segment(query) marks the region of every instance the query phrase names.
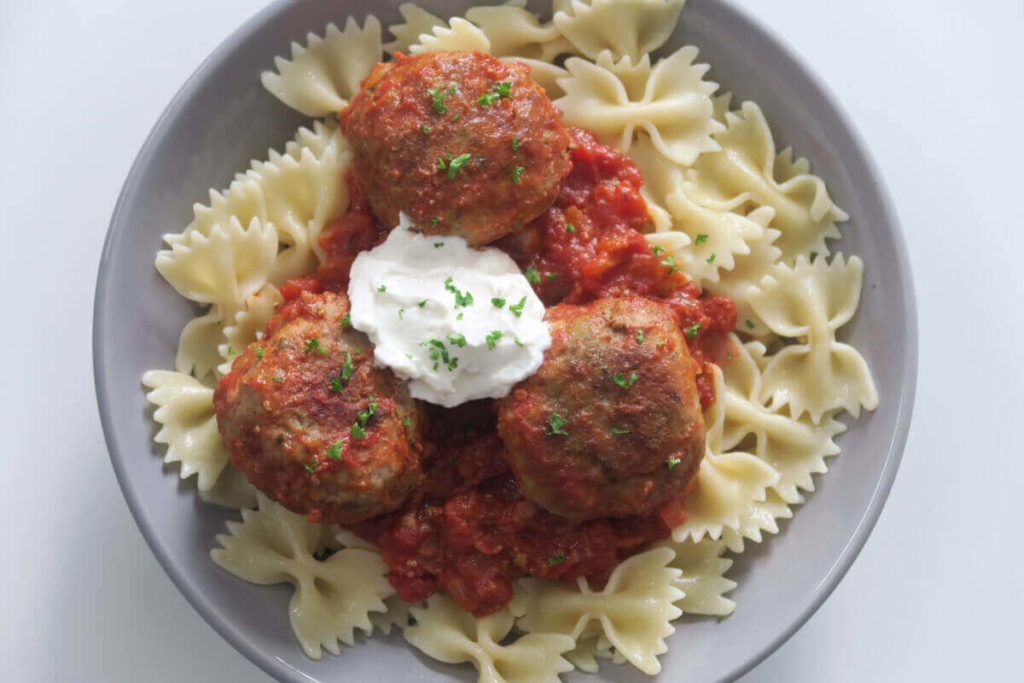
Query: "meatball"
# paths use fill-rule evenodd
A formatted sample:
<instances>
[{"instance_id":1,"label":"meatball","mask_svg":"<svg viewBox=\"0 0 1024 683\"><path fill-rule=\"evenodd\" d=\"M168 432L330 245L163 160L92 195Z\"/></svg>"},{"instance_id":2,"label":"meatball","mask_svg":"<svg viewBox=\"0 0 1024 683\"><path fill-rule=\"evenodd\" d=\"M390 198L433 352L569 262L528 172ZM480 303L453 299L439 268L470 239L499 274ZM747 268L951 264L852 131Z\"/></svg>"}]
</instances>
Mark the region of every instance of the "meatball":
<instances>
[{"instance_id":1,"label":"meatball","mask_svg":"<svg viewBox=\"0 0 1024 683\"><path fill-rule=\"evenodd\" d=\"M369 339L346 323L350 304L345 294L305 292L282 306L261 340L252 344L234 361L231 372L221 379L213 395L219 431L233 463L258 488L289 509L307 515L313 521L350 524L396 509L420 480L420 419L406 388L389 370L375 368Z\"/></svg>"},{"instance_id":2,"label":"meatball","mask_svg":"<svg viewBox=\"0 0 1024 683\"><path fill-rule=\"evenodd\" d=\"M475 52L436 52L409 56L400 55L392 62L377 65L365 82L363 89L340 115L342 127L353 149L353 171L376 217L390 228L398 224L400 211L407 215L416 229L429 234L454 234L464 236L473 247L486 244L519 229L540 214L553 202L571 166L568 153L569 137L556 107L529 75L529 65L502 62L492 56Z\"/></svg>"},{"instance_id":3,"label":"meatball","mask_svg":"<svg viewBox=\"0 0 1024 683\"><path fill-rule=\"evenodd\" d=\"M515 387L499 404L498 432L506 447L509 463L527 498L553 512L574 521L655 513L660 506L686 494L704 453L705 428L695 379L696 365L670 312L663 305L641 297L604 298L585 305L558 305L548 310L547 317L553 341L538 372Z\"/></svg>"}]
</instances>

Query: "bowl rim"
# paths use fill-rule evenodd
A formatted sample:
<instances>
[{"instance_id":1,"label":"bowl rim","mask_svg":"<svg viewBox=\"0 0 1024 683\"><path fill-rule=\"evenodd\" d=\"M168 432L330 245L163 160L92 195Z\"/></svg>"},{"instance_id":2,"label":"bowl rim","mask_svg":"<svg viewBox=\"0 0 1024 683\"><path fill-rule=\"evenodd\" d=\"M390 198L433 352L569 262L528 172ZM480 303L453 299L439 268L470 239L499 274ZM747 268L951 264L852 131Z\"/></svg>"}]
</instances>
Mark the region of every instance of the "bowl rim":
<instances>
[{"instance_id":1,"label":"bowl rim","mask_svg":"<svg viewBox=\"0 0 1024 683\"><path fill-rule=\"evenodd\" d=\"M125 207L133 195L141 169L151 160L157 142L173 117L188 102L211 67L226 58L256 30L275 19L301 0L276 0L244 21L198 65L160 114L133 161L112 212L99 263L94 300L92 343L95 388L102 429L117 482L135 521L146 542L173 583L205 621L247 659L275 679L307 682L311 678L282 661L256 648L240 628L225 618L190 578L184 567L176 562L171 549L161 544L151 524L142 513L142 502L127 473L123 453L130 452L119 440L113 417L107 367L100 350L108 343L103 333L109 309L103 304L112 286L109 266L117 233L127 228L122 219ZM732 681L753 669L786 642L815 613L836 588L861 551L878 520L895 479L905 449L914 406L918 369L918 314L912 272L904 234L884 179L863 137L829 86L780 34L733 0L719 0L715 3L761 33L778 47L779 54L790 61L821 94L821 99L848 132L852 148L876 185L880 208L893 230L894 256L904 284L901 294L907 347L900 394L893 398L895 424L880 476L852 536L823 580L816 586L805 607L770 640L744 662L738 662L719 679Z\"/></svg>"}]
</instances>

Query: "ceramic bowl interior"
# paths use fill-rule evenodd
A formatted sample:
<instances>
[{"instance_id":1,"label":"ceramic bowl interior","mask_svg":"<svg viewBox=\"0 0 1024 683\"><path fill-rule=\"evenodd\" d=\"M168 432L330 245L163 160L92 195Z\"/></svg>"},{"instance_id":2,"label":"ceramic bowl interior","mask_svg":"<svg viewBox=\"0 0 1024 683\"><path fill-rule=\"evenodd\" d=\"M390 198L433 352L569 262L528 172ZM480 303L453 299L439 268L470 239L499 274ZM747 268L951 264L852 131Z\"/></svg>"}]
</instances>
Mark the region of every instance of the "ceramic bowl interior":
<instances>
[{"instance_id":1,"label":"ceramic bowl interior","mask_svg":"<svg viewBox=\"0 0 1024 683\"><path fill-rule=\"evenodd\" d=\"M112 219L101 261L95 302L94 357L99 408L114 468L131 510L154 553L190 602L228 641L270 674L285 681L334 681L361 678L396 681L476 680L472 668L447 666L420 655L397 635L373 638L320 661L306 659L290 631L287 615L290 586L252 586L222 572L207 555L230 512L199 502L192 482L179 482L176 468L160 467L163 446L153 446L154 426L139 379L147 368L172 368L179 331L196 310L157 275L152 263L163 233L180 231L190 221L192 203L207 201L207 189L224 187L253 158L264 158L268 147L280 149L306 119L281 104L261 87L258 74L310 31L321 32L329 21L341 25L349 14L361 20L371 10L385 25L398 21L397 0L281 0L243 24L200 67L171 102L143 146L126 181ZM844 238L834 249L863 257L866 266L860 315L844 329L845 339L863 352L873 370L881 398L879 409L855 422L839 441L844 453L830 463L831 473L816 479L817 490L775 536L738 557L729 576L738 582L736 614L721 623L709 618L685 618L670 641L661 678L678 682L729 680L756 664L792 634L828 596L853 561L877 518L896 471L909 424L916 373L916 317L910 272L902 237L879 176L852 126L826 88L780 39L725 0L689 0L666 50L693 43L712 66L710 77L735 94L734 103L751 98L761 105L780 143L809 158L851 220L842 226ZM441 15L462 14L472 3L461 0L423 0L422 5ZM614 682L646 679L632 668L604 665L601 676ZM547 2L530 2L532 8L547 12ZM588 680L575 673L569 680Z\"/></svg>"}]
</instances>

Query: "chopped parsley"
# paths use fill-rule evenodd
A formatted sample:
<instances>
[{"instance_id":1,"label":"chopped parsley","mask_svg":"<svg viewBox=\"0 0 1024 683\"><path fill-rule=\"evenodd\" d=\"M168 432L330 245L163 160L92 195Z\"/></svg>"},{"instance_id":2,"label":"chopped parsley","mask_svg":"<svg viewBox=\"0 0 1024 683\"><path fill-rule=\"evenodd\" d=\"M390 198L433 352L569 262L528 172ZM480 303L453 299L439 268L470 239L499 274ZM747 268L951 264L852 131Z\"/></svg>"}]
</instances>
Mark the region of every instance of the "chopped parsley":
<instances>
[{"instance_id":1,"label":"chopped parsley","mask_svg":"<svg viewBox=\"0 0 1024 683\"><path fill-rule=\"evenodd\" d=\"M611 431L616 435L622 435L630 433L630 429L626 428L620 429L614 426Z\"/></svg>"},{"instance_id":2,"label":"chopped parsley","mask_svg":"<svg viewBox=\"0 0 1024 683\"><path fill-rule=\"evenodd\" d=\"M337 439L329 448L327 452L328 457L332 460L338 461L342 458L343 439Z\"/></svg>"},{"instance_id":3,"label":"chopped parsley","mask_svg":"<svg viewBox=\"0 0 1024 683\"><path fill-rule=\"evenodd\" d=\"M708 234L701 233L696 236L694 243L696 245L700 245L708 239Z\"/></svg>"},{"instance_id":4,"label":"chopped parsley","mask_svg":"<svg viewBox=\"0 0 1024 683\"><path fill-rule=\"evenodd\" d=\"M638 343L639 344L640 344L644 343L645 337L644 331L640 329L638 329L636 333L636 339Z\"/></svg>"},{"instance_id":5,"label":"chopped parsley","mask_svg":"<svg viewBox=\"0 0 1024 683\"><path fill-rule=\"evenodd\" d=\"M339 378L333 378L329 387L330 391L335 393L339 393L344 390L344 386L343 381Z\"/></svg>"},{"instance_id":6,"label":"chopped parsley","mask_svg":"<svg viewBox=\"0 0 1024 683\"><path fill-rule=\"evenodd\" d=\"M443 361L449 371L454 371L457 367L458 361L458 357L451 357L443 341L436 339L431 339L420 344L420 345L429 347L429 357L434 362L433 369L435 372Z\"/></svg>"},{"instance_id":7,"label":"chopped parsley","mask_svg":"<svg viewBox=\"0 0 1024 683\"><path fill-rule=\"evenodd\" d=\"M340 328L343 330L351 326L351 313L346 313L342 318L340 322Z\"/></svg>"},{"instance_id":8,"label":"chopped parsley","mask_svg":"<svg viewBox=\"0 0 1024 683\"><path fill-rule=\"evenodd\" d=\"M315 467L311 465L308 464L303 467L307 470L307 471L311 473L315 473Z\"/></svg>"},{"instance_id":9,"label":"chopped parsley","mask_svg":"<svg viewBox=\"0 0 1024 683\"><path fill-rule=\"evenodd\" d=\"M495 330L485 336L488 349L493 350L496 346L496 342L504 335L500 330Z\"/></svg>"},{"instance_id":10,"label":"chopped parsley","mask_svg":"<svg viewBox=\"0 0 1024 683\"><path fill-rule=\"evenodd\" d=\"M708 264L712 264L715 260L716 256L716 254L712 252L706 261Z\"/></svg>"},{"instance_id":11,"label":"chopped parsley","mask_svg":"<svg viewBox=\"0 0 1024 683\"><path fill-rule=\"evenodd\" d=\"M638 378L637 372L631 372L628 378L621 373L615 373L613 376L613 381L619 386L623 388L631 388Z\"/></svg>"},{"instance_id":12,"label":"chopped parsley","mask_svg":"<svg viewBox=\"0 0 1024 683\"><path fill-rule=\"evenodd\" d=\"M509 310L517 317L521 317L527 298L525 295L517 304L509 306Z\"/></svg>"},{"instance_id":13,"label":"chopped parsley","mask_svg":"<svg viewBox=\"0 0 1024 683\"><path fill-rule=\"evenodd\" d=\"M227 351L228 356L232 356L236 354L231 346L228 346Z\"/></svg>"},{"instance_id":14,"label":"chopped parsley","mask_svg":"<svg viewBox=\"0 0 1024 683\"><path fill-rule=\"evenodd\" d=\"M667 343L667 341L656 342L656 347L660 347L666 345Z\"/></svg>"},{"instance_id":15,"label":"chopped parsley","mask_svg":"<svg viewBox=\"0 0 1024 683\"><path fill-rule=\"evenodd\" d=\"M575 234L576 230L574 225L571 223L567 223L566 228L567 232L571 234Z\"/></svg>"},{"instance_id":16,"label":"chopped parsley","mask_svg":"<svg viewBox=\"0 0 1024 683\"><path fill-rule=\"evenodd\" d=\"M468 290L464 293L454 286L452 277L448 277L445 282L445 290L452 292L455 296L455 308L468 306L473 304L473 296Z\"/></svg>"},{"instance_id":17,"label":"chopped parsley","mask_svg":"<svg viewBox=\"0 0 1024 683\"><path fill-rule=\"evenodd\" d=\"M652 250L653 255L658 256L659 254L663 254L665 253L665 249L663 247L659 246L655 246Z\"/></svg>"},{"instance_id":18,"label":"chopped parsley","mask_svg":"<svg viewBox=\"0 0 1024 683\"><path fill-rule=\"evenodd\" d=\"M558 273L549 273L545 275L546 279L551 280L552 280L558 277Z\"/></svg>"},{"instance_id":19,"label":"chopped parsley","mask_svg":"<svg viewBox=\"0 0 1024 683\"><path fill-rule=\"evenodd\" d=\"M447 336L448 341L453 345L459 347L463 347L466 345L466 341L465 336L461 333L452 333Z\"/></svg>"},{"instance_id":20,"label":"chopped parsley","mask_svg":"<svg viewBox=\"0 0 1024 683\"><path fill-rule=\"evenodd\" d=\"M358 423L354 423L351 428L351 434L354 438L358 439L362 439L366 437L366 432L364 428Z\"/></svg>"},{"instance_id":21,"label":"chopped parsley","mask_svg":"<svg viewBox=\"0 0 1024 683\"><path fill-rule=\"evenodd\" d=\"M540 275L538 270L534 267L528 267L524 273L524 275L529 282L533 284L540 284Z\"/></svg>"},{"instance_id":22,"label":"chopped parsley","mask_svg":"<svg viewBox=\"0 0 1024 683\"><path fill-rule=\"evenodd\" d=\"M259 346L257 346L255 352L257 358L262 359L264 354L263 348Z\"/></svg>"},{"instance_id":23,"label":"chopped parsley","mask_svg":"<svg viewBox=\"0 0 1024 683\"><path fill-rule=\"evenodd\" d=\"M400 308L398 312L398 316L403 319L405 310L404 308Z\"/></svg>"},{"instance_id":24,"label":"chopped parsley","mask_svg":"<svg viewBox=\"0 0 1024 683\"><path fill-rule=\"evenodd\" d=\"M518 338L514 340L516 345L521 346L519 347L523 347L525 346Z\"/></svg>"},{"instance_id":25,"label":"chopped parsley","mask_svg":"<svg viewBox=\"0 0 1024 683\"><path fill-rule=\"evenodd\" d=\"M745 323L748 329L754 329L755 327L754 323L749 319L748 318L745 322Z\"/></svg>"},{"instance_id":26,"label":"chopped parsley","mask_svg":"<svg viewBox=\"0 0 1024 683\"><path fill-rule=\"evenodd\" d=\"M447 107L444 103L447 93L438 88L433 88L426 90L432 99L431 106L435 113L439 115L443 115L448 111ZM453 91L450 89L449 93Z\"/></svg>"},{"instance_id":27,"label":"chopped parsley","mask_svg":"<svg viewBox=\"0 0 1024 683\"><path fill-rule=\"evenodd\" d=\"M365 426L369 420L374 414L379 404L370 396L370 402L367 407L367 408L357 413L357 421L360 426Z\"/></svg>"},{"instance_id":28,"label":"chopped parsley","mask_svg":"<svg viewBox=\"0 0 1024 683\"><path fill-rule=\"evenodd\" d=\"M456 317L457 322L458 321L460 321L463 319L464 313L460 312Z\"/></svg>"},{"instance_id":29,"label":"chopped parsley","mask_svg":"<svg viewBox=\"0 0 1024 683\"><path fill-rule=\"evenodd\" d=\"M681 458L669 458L666 463L669 471L673 470L675 467L681 463Z\"/></svg>"},{"instance_id":30,"label":"chopped parsley","mask_svg":"<svg viewBox=\"0 0 1024 683\"><path fill-rule=\"evenodd\" d=\"M510 98L512 97L511 88L512 90L512 82L499 82L492 85L491 89L501 97Z\"/></svg>"},{"instance_id":31,"label":"chopped parsley","mask_svg":"<svg viewBox=\"0 0 1024 683\"><path fill-rule=\"evenodd\" d=\"M428 135L432 132L430 128L426 126L421 124L419 127L419 129L424 135Z\"/></svg>"},{"instance_id":32,"label":"chopped parsley","mask_svg":"<svg viewBox=\"0 0 1024 683\"><path fill-rule=\"evenodd\" d=\"M431 217L430 219L430 223L433 225L437 225L439 221L439 218L437 217Z\"/></svg>"},{"instance_id":33,"label":"chopped parsley","mask_svg":"<svg viewBox=\"0 0 1024 683\"><path fill-rule=\"evenodd\" d=\"M670 275L680 270L675 264L673 256L667 256L659 262L661 266L669 267L669 273Z\"/></svg>"},{"instance_id":34,"label":"chopped parsley","mask_svg":"<svg viewBox=\"0 0 1024 683\"><path fill-rule=\"evenodd\" d=\"M354 372L354 367L349 351L344 351L345 361L342 366L340 378L344 381L350 379Z\"/></svg>"},{"instance_id":35,"label":"chopped parsley","mask_svg":"<svg viewBox=\"0 0 1024 683\"><path fill-rule=\"evenodd\" d=\"M690 327L685 329L685 333L688 339L692 340L697 336L702 326L701 322Z\"/></svg>"},{"instance_id":36,"label":"chopped parsley","mask_svg":"<svg viewBox=\"0 0 1024 683\"><path fill-rule=\"evenodd\" d=\"M562 428L567 424L567 420L556 413L553 412L549 420L550 430L546 435L568 435L568 432Z\"/></svg>"},{"instance_id":37,"label":"chopped parsley","mask_svg":"<svg viewBox=\"0 0 1024 683\"><path fill-rule=\"evenodd\" d=\"M272 376L272 380L279 383L284 381L282 377L278 376L274 376L273 378Z\"/></svg>"},{"instance_id":38,"label":"chopped parsley","mask_svg":"<svg viewBox=\"0 0 1024 683\"><path fill-rule=\"evenodd\" d=\"M720 615L716 616L716 623L720 624L721 623L724 621L725 617Z\"/></svg>"},{"instance_id":39,"label":"chopped parsley","mask_svg":"<svg viewBox=\"0 0 1024 683\"><path fill-rule=\"evenodd\" d=\"M377 292L382 293L386 292L387 290L387 286L382 284L382 285L377 288Z\"/></svg>"},{"instance_id":40,"label":"chopped parsley","mask_svg":"<svg viewBox=\"0 0 1024 683\"><path fill-rule=\"evenodd\" d=\"M418 307L423 308L427 304L428 300L421 300L417 305Z\"/></svg>"},{"instance_id":41,"label":"chopped parsley","mask_svg":"<svg viewBox=\"0 0 1024 683\"><path fill-rule=\"evenodd\" d=\"M434 242L433 245L435 249L442 248L445 246L445 242Z\"/></svg>"},{"instance_id":42,"label":"chopped parsley","mask_svg":"<svg viewBox=\"0 0 1024 683\"><path fill-rule=\"evenodd\" d=\"M568 559L568 555L564 553L560 553L552 557L547 558L547 563L549 567L557 565L563 562Z\"/></svg>"},{"instance_id":43,"label":"chopped parsley","mask_svg":"<svg viewBox=\"0 0 1024 683\"><path fill-rule=\"evenodd\" d=\"M489 92L482 95L477 99L477 103L482 106L488 106L492 105L496 102L501 98L500 94L496 92Z\"/></svg>"},{"instance_id":44,"label":"chopped parsley","mask_svg":"<svg viewBox=\"0 0 1024 683\"><path fill-rule=\"evenodd\" d=\"M413 421L411 417L407 415L403 417L403 425L408 426L409 426L413 425Z\"/></svg>"},{"instance_id":45,"label":"chopped parsley","mask_svg":"<svg viewBox=\"0 0 1024 683\"><path fill-rule=\"evenodd\" d=\"M454 114L456 115L452 116L450 120L453 122L454 122L458 121L461 116L461 114Z\"/></svg>"},{"instance_id":46,"label":"chopped parsley","mask_svg":"<svg viewBox=\"0 0 1024 683\"><path fill-rule=\"evenodd\" d=\"M491 302L495 307L500 308L504 307L506 303L506 300L502 298L491 298Z\"/></svg>"},{"instance_id":47,"label":"chopped parsley","mask_svg":"<svg viewBox=\"0 0 1024 683\"><path fill-rule=\"evenodd\" d=\"M306 339L306 343L305 352L307 354L311 351L317 351L326 356L327 351L321 346L317 338Z\"/></svg>"},{"instance_id":48,"label":"chopped parsley","mask_svg":"<svg viewBox=\"0 0 1024 683\"><path fill-rule=\"evenodd\" d=\"M512 179L514 183L521 183L521 174L525 167L521 166L514 166L512 175Z\"/></svg>"},{"instance_id":49,"label":"chopped parsley","mask_svg":"<svg viewBox=\"0 0 1024 683\"><path fill-rule=\"evenodd\" d=\"M514 137L512 143L512 149L513 151L517 151L520 145L519 141L517 137Z\"/></svg>"},{"instance_id":50,"label":"chopped parsley","mask_svg":"<svg viewBox=\"0 0 1024 683\"><path fill-rule=\"evenodd\" d=\"M450 154L446 154L446 158L439 157L435 168L439 170L447 170L449 179L454 179L460 170L464 168L468 163L471 157L471 153L465 153L454 157Z\"/></svg>"}]
</instances>

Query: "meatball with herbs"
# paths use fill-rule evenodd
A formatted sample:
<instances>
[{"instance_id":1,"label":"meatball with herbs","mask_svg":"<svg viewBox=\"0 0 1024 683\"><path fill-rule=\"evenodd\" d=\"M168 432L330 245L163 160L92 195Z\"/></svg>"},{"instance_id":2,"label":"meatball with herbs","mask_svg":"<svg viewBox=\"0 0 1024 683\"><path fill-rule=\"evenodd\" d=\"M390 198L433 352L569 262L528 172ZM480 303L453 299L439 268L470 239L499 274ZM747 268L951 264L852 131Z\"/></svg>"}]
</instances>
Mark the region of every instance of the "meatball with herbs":
<instances>
[{"instance_id":1,"label":"meatball with herbs","mask_svg":"<svg viewBox=\"0 0 1024 683\"><path fill-rule=\"evenodd\" d=\"M568 134L559 112L540 86L531 81L526 63L506 63L477 52L434 52L411 56L398 55L394 61L377 65L352 103L340 113L341 126L354 152L352 170L376 217L389 228L398 225L400 212L407 215L416 229L427 234L454 234L464 236L472 246L481 246L520 229L550 206L570 168Z\"/></svg>"},{"instance_id":2,"label":"meatball with herbs","mask_svg":"<svg viewBox=\"0 0 1024 683\"><path fill-rule=\"evenodd\" d=\"M418 413L406 387L389 370L374 367L371 342L348 323L349 303L345 294L304 292L282 306L261 340L252 344L234 361L231 372L220 379L214 398L219 430L232 462L258 488L290 510L308 515L310 520L345 524L358 522L398 508L420 480L421 439Z\"/></svg>"},{"instance_id":3,"label":"meatball with herbs","mask_svg":"<svg viewBox=\"0 0 1024 683\"><path fill-rule=\"evenodd\" d=\"M646 298L603 298L585 305L559 305L549 309L546 317L553 341L538 372L516 386L509 395L499 401L498 432L507 449L507 459L526 497L551 511L573 521L656 513L659 507L685 495L704 454L705 429L695 378L697 367L670 312L662 305Z\"/></svg>"}]
</instances>

